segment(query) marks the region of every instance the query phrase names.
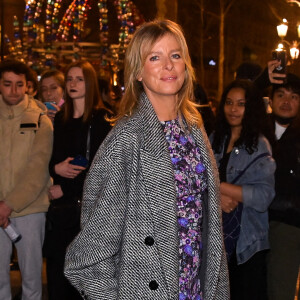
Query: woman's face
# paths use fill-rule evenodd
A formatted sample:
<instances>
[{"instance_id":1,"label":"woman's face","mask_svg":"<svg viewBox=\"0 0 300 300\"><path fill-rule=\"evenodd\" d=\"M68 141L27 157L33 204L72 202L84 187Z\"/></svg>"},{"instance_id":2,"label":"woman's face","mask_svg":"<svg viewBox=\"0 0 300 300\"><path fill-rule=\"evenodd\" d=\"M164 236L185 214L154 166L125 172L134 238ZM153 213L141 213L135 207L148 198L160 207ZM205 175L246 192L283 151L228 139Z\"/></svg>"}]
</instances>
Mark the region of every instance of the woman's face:
<instances>
[{"instance_id":1,"label":"woman's face","mask_svg":"<svg viewBox=\"0 0 300 300\"><path fill-rule=\"evenodd\" d=\"M182 56L182 52L179 44L173 35L169 34L166 34L155 43L150 53L146 58L146 60L138 80L142 82L145 92L150 100L159 97L172 97L176 96L184 83L185 75L185 64Z\"/></svg>"},{"instance_id":2,"label":"woman's face","mask_svg":"<svg viewBox=\"0 0 300 300\"><path fill-rule=\"evenodd\" d=\"M66 86L68 94L73 100L77 100L81 99L85 100L85 94L86 90L85 81L82 69L79 67L72 67L68 72L66 79Z\"/></svg>"},{"instance_id":3,"label":"woman's face","mask_svg":"<svg viewBox=\"0 0 300 300\"><path fill-rule=\"evenodd\" d=\"M244 89L240 88L232 88L228 93L225 102L224 107L224 111L225 117L228 123L231 127L242 127L242 121L244 116L246 100L245 97L245 93Z\"/></svg>"},{"instance_id":4,"label":"woman's face","mask_svg":"<svg viewBox=\"0 0 300 300\"><path fill-rule=\"evenodd\" d=\"M44 78L41 83L41 90L43 102L55 102L57 105L63 97L63 89L58 83L54 77L47 77L49 78Z\"/></svg>"}]
</instances>

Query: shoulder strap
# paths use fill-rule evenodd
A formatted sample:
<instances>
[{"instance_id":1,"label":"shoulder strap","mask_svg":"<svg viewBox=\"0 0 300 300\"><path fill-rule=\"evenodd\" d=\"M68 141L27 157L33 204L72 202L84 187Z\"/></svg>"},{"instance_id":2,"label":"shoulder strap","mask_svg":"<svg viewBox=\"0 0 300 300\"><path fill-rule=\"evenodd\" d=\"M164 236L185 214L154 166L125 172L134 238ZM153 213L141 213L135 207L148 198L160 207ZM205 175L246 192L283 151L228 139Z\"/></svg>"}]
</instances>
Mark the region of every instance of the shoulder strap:
<instances>
[{"instance_id":1,"label":"shoulder strap","mask_svg":"<svg viewBox=\"0 0 300 300\"><path fill-rule=\"evenodd\" d=\"M270 156L271 155L267 152L263 153L259 155L255 158L243 169L241 173L237 175L231 183L231 184L235 184L235 182L237 182L240 178L246 171L251 165L259 159L266 156Z\"/></svg>"}]
</instances>

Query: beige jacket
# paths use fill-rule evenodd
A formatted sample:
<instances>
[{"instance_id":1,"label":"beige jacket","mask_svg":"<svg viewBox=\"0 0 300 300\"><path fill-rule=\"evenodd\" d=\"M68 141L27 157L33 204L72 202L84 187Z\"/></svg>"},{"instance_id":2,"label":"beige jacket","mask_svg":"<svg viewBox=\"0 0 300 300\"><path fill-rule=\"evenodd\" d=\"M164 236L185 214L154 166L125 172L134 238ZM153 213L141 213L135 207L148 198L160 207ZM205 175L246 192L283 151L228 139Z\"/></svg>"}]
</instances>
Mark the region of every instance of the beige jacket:
<instances>
[{"instance_id":1,"label":"beige jacket","mask_svg":"<svg viewBox=\"0 0 300 300\"><path fill-rule=\"evenodd\" d=\"M8 106L3 100L0 94L0 197L7 205L13 209L11 217L17 217L40 212L46 212L49 204L48 195L48 189L51 184L48 168L49 161L51 156L53 139L53 130L51 121L45 114L46 109L44 105L35 100L29 99L27 95L18 105L12 106Z\"/></svg>"}]
</instances>

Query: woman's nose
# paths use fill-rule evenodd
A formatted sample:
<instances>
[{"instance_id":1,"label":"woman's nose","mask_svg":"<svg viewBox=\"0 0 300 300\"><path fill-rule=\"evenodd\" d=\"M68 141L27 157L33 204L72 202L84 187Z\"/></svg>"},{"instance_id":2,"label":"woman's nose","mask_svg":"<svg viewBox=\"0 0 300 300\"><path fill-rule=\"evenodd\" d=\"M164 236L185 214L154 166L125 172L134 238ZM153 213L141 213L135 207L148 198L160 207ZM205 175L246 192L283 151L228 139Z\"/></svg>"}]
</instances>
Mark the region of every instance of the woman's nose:
<instances>
[{"instance_id":1,"label":"woman's nose","mask_svg":"<svg viewBox=\"0 0 300 300\"><path fill-rule=\"evenodd\" d=\"M76 86L76 80L71 80L70 83L71 88L72 87Z\"/></svg>"},{"instance_id":2,"label":"woman's nose","mask_svg":"<svg viewBox=\"0 0 300 300\"><path fill-rule=\"evenodd\" d=\"M238 104L233 103L231 106L231 110L234 111L236 111L238 106L236 105Z\"/></svg>"},{"instance_id":3,"label":"woman's nose","mask_svg":"<svg viewBox=\"0 0 300 300\"><path fill-rule=\"evenodd\" d=\"M167 57L165 60L165 68L168 70L172 70L174 66L173 61L169 58Z\"/></svg>"}]
</instances>

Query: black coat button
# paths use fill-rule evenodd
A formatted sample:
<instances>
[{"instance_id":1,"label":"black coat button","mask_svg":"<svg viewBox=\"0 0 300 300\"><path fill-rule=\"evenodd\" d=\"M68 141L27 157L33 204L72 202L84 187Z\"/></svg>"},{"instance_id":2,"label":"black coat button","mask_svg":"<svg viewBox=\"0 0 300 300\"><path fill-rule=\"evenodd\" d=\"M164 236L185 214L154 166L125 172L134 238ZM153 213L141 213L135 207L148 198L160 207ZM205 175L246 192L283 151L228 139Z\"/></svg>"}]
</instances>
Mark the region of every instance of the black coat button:
<instances>
[{"instance_id":1,"label":"black coat button","mask_svg":"<svg viewBox=\"0 0 300 300\"><path fill-rule=\"evenodd\" d=\"M150 282L149 285L149 286L151 290L156 290L157 289L159 285L158 284L155 280L154 280Z\"/></svg>"},{"instance_id":2,"label":"black coat button","mask_svg":"<svg viewBox=\"0 0 300 300\"><path fill-rule=\"evenodd\" d=\"M154 240L151 236L147 236L145 239L145 241L144 241L146 245L151 246L154 244Z\"/></svg>"}]
</instances>

